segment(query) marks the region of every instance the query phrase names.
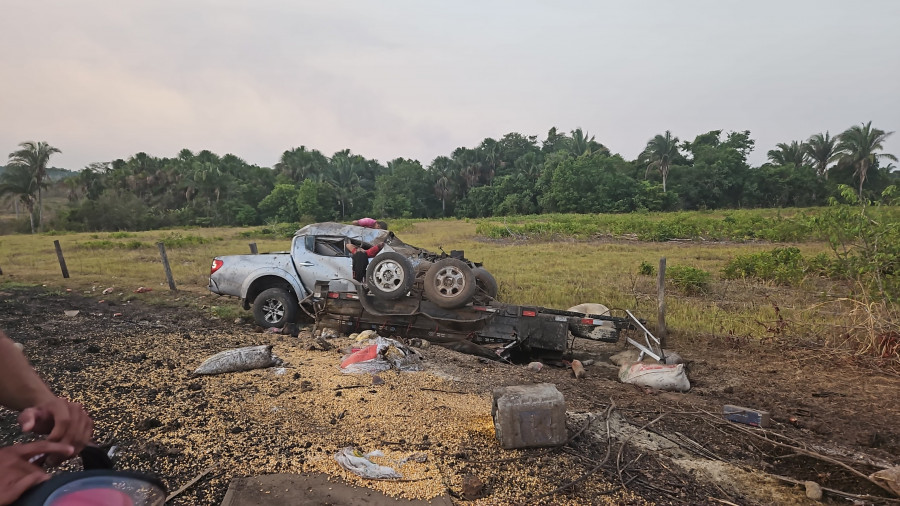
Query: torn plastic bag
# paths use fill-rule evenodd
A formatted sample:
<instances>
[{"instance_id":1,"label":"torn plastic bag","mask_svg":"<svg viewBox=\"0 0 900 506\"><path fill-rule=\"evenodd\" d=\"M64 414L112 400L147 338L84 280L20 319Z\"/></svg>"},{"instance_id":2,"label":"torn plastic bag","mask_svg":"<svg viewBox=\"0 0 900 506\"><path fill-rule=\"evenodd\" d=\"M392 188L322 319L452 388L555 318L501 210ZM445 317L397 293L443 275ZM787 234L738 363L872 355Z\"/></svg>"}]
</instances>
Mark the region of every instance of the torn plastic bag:
<instances>
[{"instance_id":1,"label":"torn plastic bag","mask_svg":"<svg viewBox=\"0 0 900 506\"><path fill-rule=\"evenodd\" d=\"M358 450L352 447L346 447L335 454L335 458L340 465L345 469L355 474L364 478L375 479L397 479L402 478L402 475L390 467L380 465L375 463L370 460Z\"/></svg>"},{"instance_id":2,"label":"torn plastic bag","mask_svg":"<svg viewBox=\"0 0 900 506\"><path fill-rule=\"evenodd\" d=\"M376 373L393 368L403 371L416 371L421 370L420 357L416 351L393 339L377 337L374 343L344 357L341 363L341 371L347 373Z\"/></svg>"}]
</instances>

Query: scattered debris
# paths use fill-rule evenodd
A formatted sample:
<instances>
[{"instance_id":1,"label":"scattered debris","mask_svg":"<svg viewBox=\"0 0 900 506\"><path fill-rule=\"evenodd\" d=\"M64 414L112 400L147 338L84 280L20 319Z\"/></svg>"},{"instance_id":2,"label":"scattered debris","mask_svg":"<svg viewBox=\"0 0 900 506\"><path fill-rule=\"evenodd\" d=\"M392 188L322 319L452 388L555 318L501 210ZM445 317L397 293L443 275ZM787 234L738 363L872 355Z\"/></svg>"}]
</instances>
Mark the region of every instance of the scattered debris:
<instances>
[{"instance_id":1,"label":"scattered debris","mask_svg":"<svg viewBox=\"0 0 900 506\"><path fill-rule=\"evenodd\" d=\"M114 287L109 287L105 289L102 292L104 295L112 293L114 291Z\"/></svg>"},{"instance_id":2,"label":"scattered debris","mask_svg":"<svg viewBox=\"0 0 900 506\"><path fill-rule=\"evenodd\" d=\"M147 287L141 286L134 290L134 293L144 293L152 291L154 289Z\"/></svg>"},{"instance_id":3,"label":"scattered debris","mask_svg":"<svg viewBox=\"0 0 900 506\"><path fill-rule=\"evenodd\" d=\"M333 349L334 347L331 343L327 342L324 338L320 336L320 337L316 338L315 342L323 351L327 351Z\"/></svg>"},{"instance_id":4,"label":"scattered debris","mask_svg":"<svg viewBox=\"0 0 900 506\"><path fill-rule=\"evenodd\" d=\"M417 371L421 369L420 363L421 359L418 353L397 341L388 338L376 337L375 343L355 351L344 357L341 363L341 371L347 373L376 373L393 368L403 371Z\"/></svg>"},{"instance_id":5,"label":"scattered debris","mask_svg":"<svg viewBox=\"0 0 900 506\"><path fill-rule=\"evenodd\" d=\"M664 350L665 358L665 364L669 365L682 364L684 363L684 359L677 352L669 350Z\"/></svg>"},{"instance_id":6,"label":"scattered debris","mask_svg":"<svg viewBox=\"0 0 900 506\"><path fill-rule=\"evenodd\" d=\"M631 364L637 362L640 352L639 350L631 348L625 350L613 355L608 358L614 365L621 366L625 364Z\"/></svg>"},{"instance_id":7,"label":"scattered debris","mask_svg":"<svg viewBox=\"0 0 900 506\"><path fill-rule=\"evenodd\" d=\"M821 501L823 496L823 492L821 486L817 483L813 481L805 481L804 484L807 497L815 501Z\"/></svg>"},{"instance_id":8,"label":"scattered debris","mask_svg":"<svg viewBox=\"0 0 900 506\"><path fill-rule=\"evenodd\" d=\"M770 423L770 412L732 405L726 405L722 408L725 419L734 422L760 427L767 427Z\"/></svg>"},{"instance_id":9,"label":"scattered debris","mask_svg":"<svg viewBox=\"0 0 900 506\"><path fill-rule=\"evenodd\" d=\"M484 484L478 477L470 474L463 477L462 482L462 497L467 500L475 499L480 497L484 490Z\"/></svg>"},{"instance_id":10,"label":"scattered debris","mask_svg":"<svg viewBox=\"0 0 900 506\"><path fill-rule=\"evenodd\" d=\"M355 335L355 338L352 334L350 339L353 339L358 343L372 339L378 338L377 331L369 329L370 330L365 330Z\"/></svg>"},{"instance_id":11,"label":"scattered debris","mask_svg":"<svg viewBox=\"0 0 900 506\"><path fill-rule=\"evenodd\" d=\"M495 435L504 449L550 446L558 446L567 440L565 400L554 384L543 383L541 384L500 387L493 390L492 416L494 421Z\"/></svg>"},{"instance_id":12,"label":"scattered debris","mask_svg":"<svg viewBox=\"0 0 900 506\"><path fill-rule=\"evenodd\" d=\"M77 316L80 312L79 310L68 310L64 311L65 316L69 317L73 317Z\"/></svg>"},{"instance_id":13,"label":"scattered debris","mask_svg":"<svg viewBox=\"0 0 900 506\"><path fill-rule=\"evenodd\" d=\"M423 463L427 462L428 458L427 454L423 452L416 452L400 460L401 466L407 462L412 462Z\"/></svg>"},{"instance_id":14,"label":"scattered debris","mask_svg":"<svg viewBox=\"0 0 900 506\"><path fill-rule=\"evenodd\" d=\"M530 362L526 367L527 369L532 371L537 372L541 371L544 365L543 363L539 362Z\"/></svg>"},{"instance_id":15,"label":"scattered debris","mask_svg":"<svg viewBox=\"0 0 900 506\"><path fill-rule=\"evenodd\" d=\"M431 346L430 342L426 340L418 338L409 339L409 345L421 349L425 349Z\"/></svg>"},{"instance_id":16,"label":"scattered debris","mask_svg":"<svg viewBox=\"0 0 900 506\"><path fill-rule=\"evenodd\" d=\"M392 468L376 464L355 448L351 447L346 447L339 451L335 456L336 461L345 469L361 477L371 479L397 479L402 478L402 475ZM368 455L376 456L373 452Z\"/></svg>"},{"instance_id":17,"label":"scattered debris","mask_svg":"<svg viewBox=\"0 0 900 506\"><path fill-rule=\"evenodd\" d=\"M119 317L123 316L123 313L119 312L113 314L114 317Z\"/></svg>"},{"instance_id":18,"label":"scattered debris","mask_svg":"<svg viewBox=\"0 0 900 506\"><path fill-rule=\"evenodd\" d=\"M333 339L341 336L334 330L329 328L325 328L319 332L317 337L320 337L324 339Z\"/></svg>"},{"instance_id":19,"label":"scattered debris","mask_svg":"<svg viewBox=\"0 0 900 506\"><path fill-rule=\"evenodd\" d=\"M890 468L881 470L872 474L870 477L871 480L877 483L884 488L893 491L896 495L900 496L900 466Z\"/></svg>"},{"instance_id":20,"label":"scattered debris","mask_svg":"<svg viewBox=\"0 0 900 506\"><path fill-rule=\"evenodd\" d=\"M625 363L620 366L619 377L622 382L651 388L659 390L669 390L683 392L690 390L690 383L685 372L683 364L672 365L654 364L646 364L639 362L631 364Z\"/></svg>"},{"instance_id":21,"label":"scattered debris","mask_svg":"<svg viewBox=\"0 0 900 506\"><path fill-rule=\"evenodd\" d=\"M272 345L261 345L223 351L207 359L194 371L194 375L203 375L218 374L230 372L236 372L269 367L280 365L281 361L272 352Z\"/></svg>"},{"instance_id":22,"label":"scattered debris","mask_svg":"<svg viewBox=\"0 0 900 506\"><path fill-rule=\"evenodd\" d=\"M586 367L586 366L590 366L594 364L596 362L592 359L587 359L582 361L581 360L582 365Z\"/></svg>"},{"instance_id":23,"label":"scattered debris","mask_svg":"<svg viewBox=\"0 0 900 506\"><path fill-rule=\"evenodd\" d=\"M578 360L573 360L571 363L571 368L576 379L584 379L586 374L582 363Z\"/></svg>"}]
</instances>

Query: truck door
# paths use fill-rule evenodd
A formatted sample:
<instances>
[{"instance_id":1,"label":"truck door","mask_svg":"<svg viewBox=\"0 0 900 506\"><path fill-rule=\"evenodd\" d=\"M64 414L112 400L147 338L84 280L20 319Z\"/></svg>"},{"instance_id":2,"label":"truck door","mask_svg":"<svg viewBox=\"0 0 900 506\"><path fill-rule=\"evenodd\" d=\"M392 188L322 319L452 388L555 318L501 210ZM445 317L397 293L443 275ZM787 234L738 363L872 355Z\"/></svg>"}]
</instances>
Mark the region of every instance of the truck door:
<instances>
[{"instance_id":1,"label":"truck door","mask_svg":"<svg viewBox=\"0 0 900 506\"><path fill-rule=\"evenodd\" d=\"M356 290L349 280L352 279L352 261L344 246L345 238L336 236L305 236L294 242L293 260L304 285L309 289L313 288L316 281L329 280L331 290L340 291L351 291Z\"/></svg>"}]
</instances>

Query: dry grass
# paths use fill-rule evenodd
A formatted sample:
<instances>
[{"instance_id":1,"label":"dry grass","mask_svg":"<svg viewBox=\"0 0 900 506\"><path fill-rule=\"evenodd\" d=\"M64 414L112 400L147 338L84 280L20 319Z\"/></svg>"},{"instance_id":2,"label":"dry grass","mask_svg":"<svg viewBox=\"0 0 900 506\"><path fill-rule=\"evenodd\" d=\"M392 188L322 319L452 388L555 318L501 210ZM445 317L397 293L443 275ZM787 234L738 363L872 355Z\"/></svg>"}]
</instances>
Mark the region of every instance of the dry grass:
<instances>
[{"instance_id":1,"label":"dry grass","mask_svg":"<svg viewBox=\"0 0 900 506\"><path fill-rule=\"evenodd\" d=\"M670 328L683 335L709 335L732 339L771 339L838 343L846 328L847 307L822 303L847 296L847 286L810 279L800 289L746 280L724 280L718 275L725 263L737 255L772 249L769 243L707 243L685 242L651 243L632 241L490 241L476 237L474 221L442 220L397 224L398 235L409 243L432 250L463 249L470 260L481 262L499 280L502 299L508 302L562 308L585 302L600 302L613 308L634 309L639 316L656 322L656 277L637 275L641 261L656 266L660 257L667 257L667 265L691 266L713 272L713 280L706 294L688 296L669 287L667 295L667 322ZM156 242L181 238L166 250L180 295L205 295L210 261L217 255L249 253L249 242L256 242L260 252L288 250L289 240L248 239L241 236L242 228L218 228L140 232L125 234L91 233L41 236L21 235L0 236L0 267L4 281L38 284L99 294L108 286L128 294L140 286L154 288L154 292L130 296L171 300ZM224 318L242 313L236 299L222 298L207 308ZM52 241L59 240L72 278L62 279ZM794 244L807 256L825 251L826 246L819 243ZM875 352L878 332L868 332L875 337L862 341L866 352ZM869 311L873 318L897 316Z\"/></svg>"}]
</instances>

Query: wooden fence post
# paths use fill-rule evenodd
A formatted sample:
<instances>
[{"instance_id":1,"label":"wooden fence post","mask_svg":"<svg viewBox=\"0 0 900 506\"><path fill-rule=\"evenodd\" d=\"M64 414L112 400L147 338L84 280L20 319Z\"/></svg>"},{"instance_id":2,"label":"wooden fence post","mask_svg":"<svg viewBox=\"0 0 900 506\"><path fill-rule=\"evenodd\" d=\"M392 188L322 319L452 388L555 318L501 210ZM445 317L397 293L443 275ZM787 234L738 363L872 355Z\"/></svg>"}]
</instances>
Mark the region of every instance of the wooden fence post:
<instances>
[{"instance_id":1,"label":"wooden fence post","mask_svg":"<svg viewBox=\"0 0 900 506\"><path fill-rule=\"evenodd\" d=\"M251 254L256 255L258 254L258 251L256 243L250 243L249 246L251 253Z\"/></svg>"},{"instance_id":2,"label":"wooden fence post","mask_svg":"<svg viewBox=\"0 0 900 506\"><path fill-rule=\"evenodd\" d=\"M170 290L175 291L177 290L166 254L165 247L163 242L159 242L157 243L165 271Z\"/></svg>"},{"instance_id":3,"label":"wooden fence post","mask_svg":"<svg viewBox=\"0 0 900 506\"><path fill-rule=\"evenodd\" d=\"M59 240L54 240L54 244L59 263L61 268L62 274L65 279L69 278L69 273L64 259Z\"/></svg>"},{"instance_id":4,"label":"wooden fence post","mask_svg":"<svg viewBox=\"0 0 900 506\"><path fill-rule=\"evenodd\" d=\"M662 257L659 262L658 277L658 309L657 336L660 342L660 347L664 349L667 345L667 331L665 319L665 311L666 307L665 302L665 280L666 258Z\"/></svg>"}]
</instances>

